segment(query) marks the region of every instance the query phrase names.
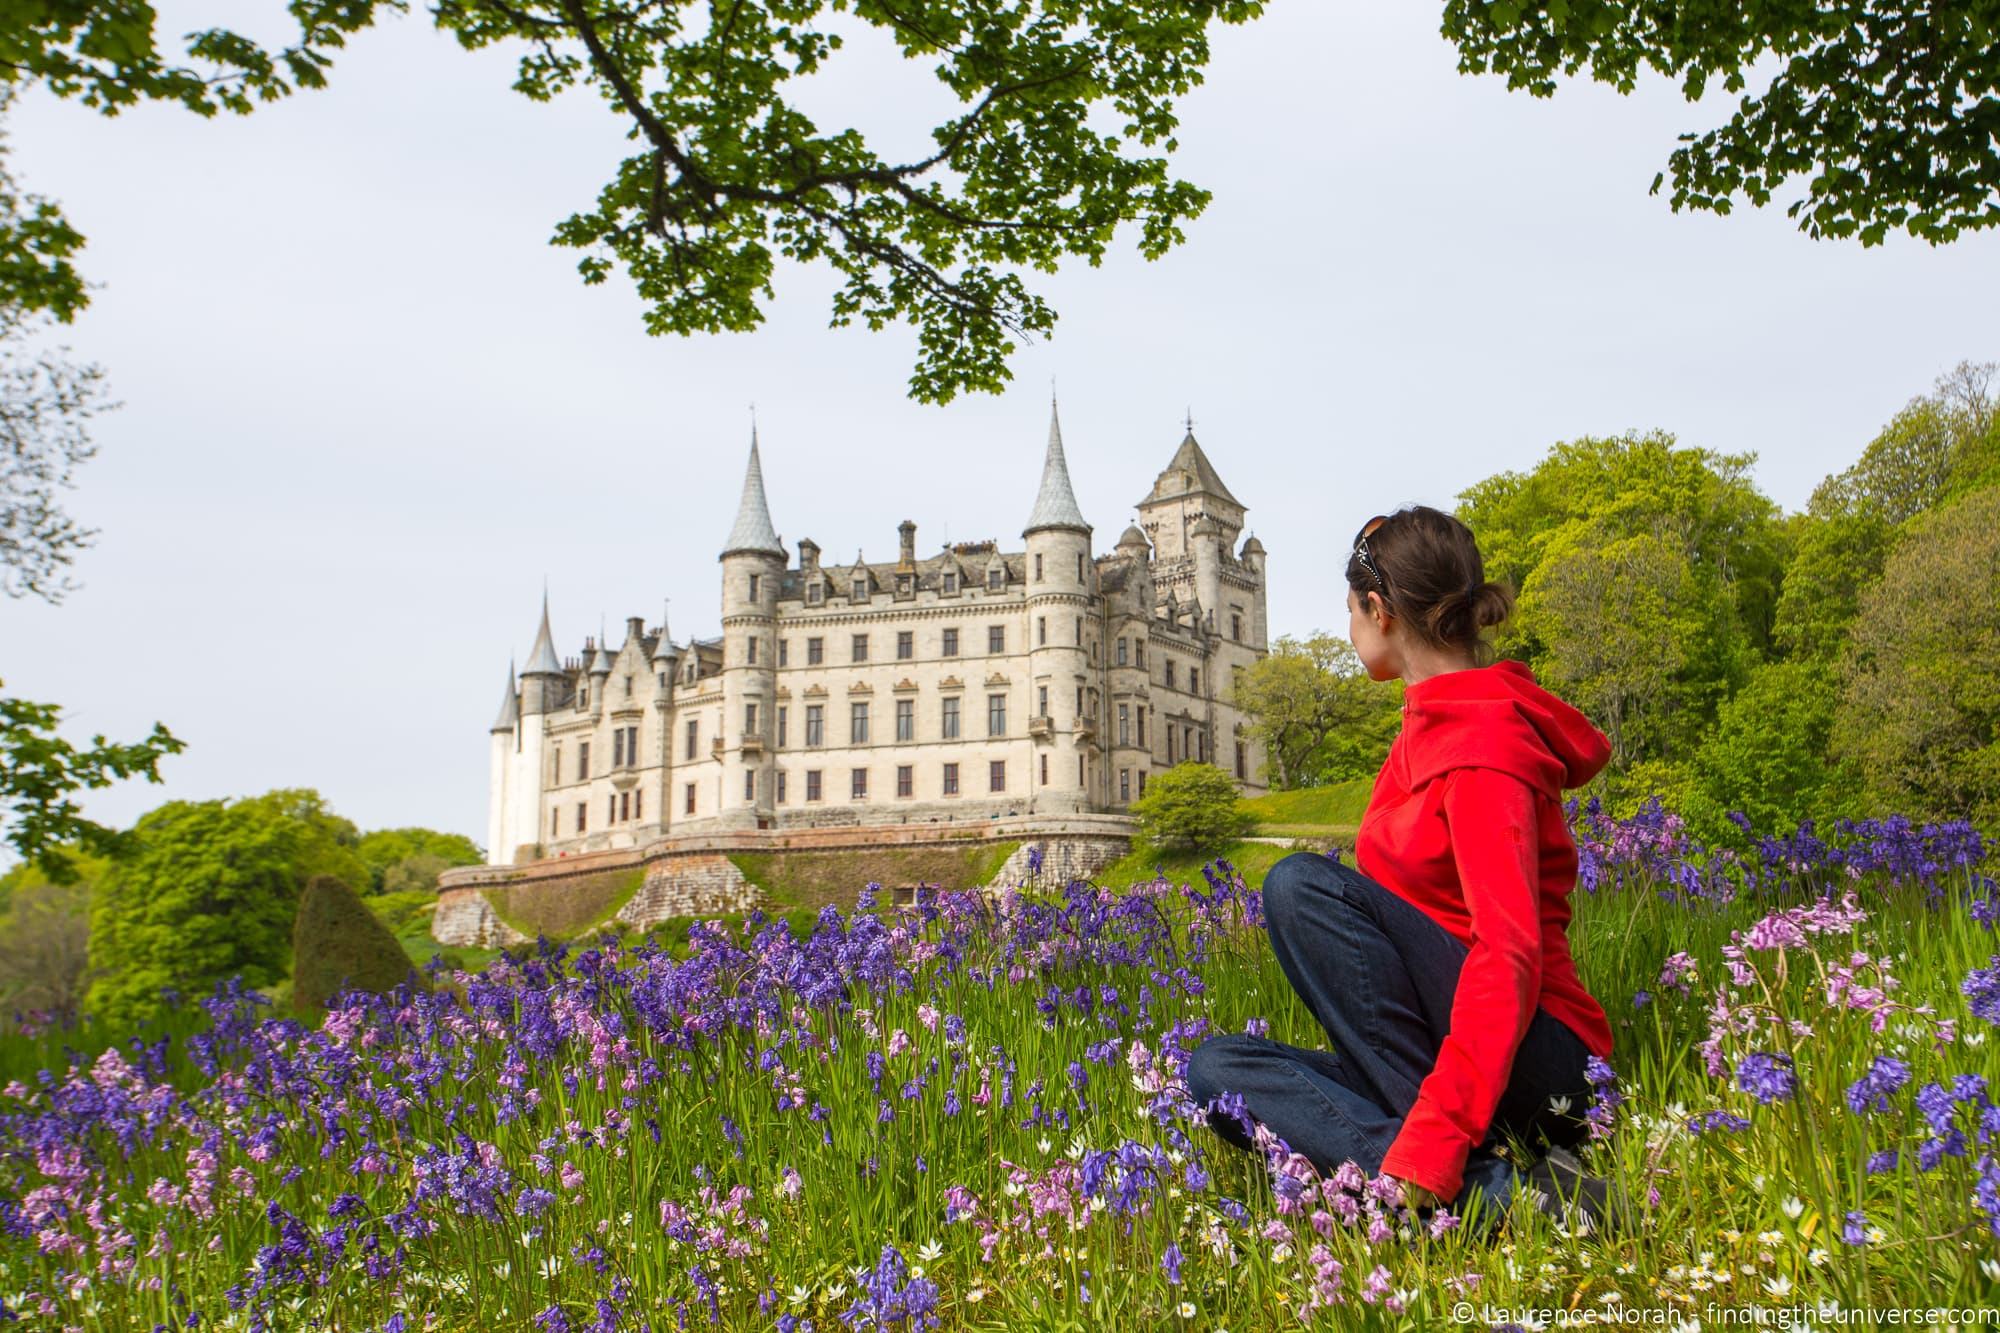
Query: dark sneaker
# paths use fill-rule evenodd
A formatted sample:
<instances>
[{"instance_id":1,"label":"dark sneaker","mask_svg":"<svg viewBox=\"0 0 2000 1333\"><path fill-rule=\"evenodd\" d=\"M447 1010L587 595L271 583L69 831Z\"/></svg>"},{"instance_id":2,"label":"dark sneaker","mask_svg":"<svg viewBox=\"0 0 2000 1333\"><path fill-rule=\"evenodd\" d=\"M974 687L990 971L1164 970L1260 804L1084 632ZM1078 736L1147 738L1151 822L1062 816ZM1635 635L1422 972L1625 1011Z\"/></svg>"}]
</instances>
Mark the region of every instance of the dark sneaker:
<instances>
[{"instance_id":1,"label":"dark sneaker","mask_svg":"<svg viewBox=\"0 0 2000 1333\"><path fill-rule=\"evenodd\" d=\"M1521 1175L1520 1187L1529 1190L1537 1208L1551 1217L1562 1218L1566 1210L1575 1212L1593 1232L1629 1229L1633 1213L1623 1190L1605 1178L1586 1175L1579 1160L1566 1149L1556 1147Z\"/></svg>"}]
</instances>

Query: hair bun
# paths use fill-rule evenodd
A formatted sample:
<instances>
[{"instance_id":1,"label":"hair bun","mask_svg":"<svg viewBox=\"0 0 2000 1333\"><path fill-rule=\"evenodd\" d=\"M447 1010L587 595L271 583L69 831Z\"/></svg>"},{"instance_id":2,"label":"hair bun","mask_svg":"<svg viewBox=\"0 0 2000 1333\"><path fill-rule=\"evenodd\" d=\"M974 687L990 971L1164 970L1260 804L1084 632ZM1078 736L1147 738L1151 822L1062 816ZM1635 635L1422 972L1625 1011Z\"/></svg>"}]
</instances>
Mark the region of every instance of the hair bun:
<instances>
[{"instance_id":1,"label":"hair bun","mask_svg":"<svg viewBox=\"0 0 2000 1333\"><path fill-rule=\"evenodd\" d=\"M1497 626L1507 619L1513 608L1513 598L1506 586L1490 581L1479 584L1471 593L1470 599L1474 624L1481 629Z\"/></svg>"}]
</instances>

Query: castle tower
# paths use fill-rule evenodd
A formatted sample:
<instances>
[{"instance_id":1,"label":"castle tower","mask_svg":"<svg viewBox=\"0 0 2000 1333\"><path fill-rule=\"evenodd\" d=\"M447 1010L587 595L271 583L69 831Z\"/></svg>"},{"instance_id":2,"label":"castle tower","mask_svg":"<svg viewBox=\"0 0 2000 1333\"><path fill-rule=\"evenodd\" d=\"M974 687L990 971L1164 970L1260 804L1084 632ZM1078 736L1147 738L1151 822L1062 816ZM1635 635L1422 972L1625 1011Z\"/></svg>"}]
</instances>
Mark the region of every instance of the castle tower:
<instances>
[{"instance_id":1,"label":"castle tower","mask_svg":"<svg viewBox=\"0 0 2000 1333\"><path fill-rule=\"evenodd\" d=\"M565 673L554 651L545 589L540 623L527 667L521 672L520 726L506 795L506 833L490 854L498 864L514 863L521 855L534 856L536 846L543 841L542 813L545 770L546 715L559 705Z\"/></svg>"},{"instance_id":2,"label":"castle tower","mask_svg":"<svg viewBox=\"0 0 2000 1333\"><path fill-rule=\"evenodd\" d=\"M1166 564L1193 557L1193 526L1205 515L1216 522L1223 549L1231 549L1244 521L1245 507L1229 492L1189 428L1168 465L1160 472L1150 493L1139 502L1140 523L1152 541L1155 560Z\"/></svg>"},{"instance_id":3,"label":"castle tower","mask_svg":"<svg viewBox=\"0 0 2000 1333\"><path fill-rule=\"evenodd\" d=\"M1052 399L1050 430L1042 477L1023 536L1026 540L1030 739L1030 809L1037 812L1076 812L1090 809L1091 771L1099 752L1099 740L1091 718L1076 703L1093 683L1088 646L1097 635L1092 564L1089 554L1091 528L1082 515L1070 485L1056 405Z\"/></svg>"},{"instance_id":4,"label":"castle tower","mask_svg":"<svg viewBox=\"0 0 2000 1333\"><path fill-rule=\"evenodd\" d=\"M776 690L775 607L786 562L786 551L771 521L762 476L757 435L754 424L748 464L736 518L721 553L723 646L721 744L722 765L717 816L725 826L760 827L772 820L776 760L771 742Z\"/></svg>"},{"instance_id":5,"label":"castle tower","mask_svg":"<svg viewBox=\"0 0 2000 1333\"><path fill-rule=\"evenodd\" d=\"M513 775L511 771L518 742L520 718L514 661L510 659L500 712L490 730L489 805L487 836L488 864L502 864L506 853L508 803Z\"/></svg>"},{"instance_id":6,"label":"castle tower","mask_svg":"<svg viewBox=\"0 0 2000 1333\"><path fill-rule=\"evenodd\" d=\"M651 822L664 831L671 817L670 795L673 789L674 757L671 732L673 695L676 685L680 653L672 641L666 607L663 605L663 617L651 659L656 676L653 706L656 715L652 729L658 739L660 760L653 788L649 793L649 808L652 813Z\"/></svg>"}]
</instances>

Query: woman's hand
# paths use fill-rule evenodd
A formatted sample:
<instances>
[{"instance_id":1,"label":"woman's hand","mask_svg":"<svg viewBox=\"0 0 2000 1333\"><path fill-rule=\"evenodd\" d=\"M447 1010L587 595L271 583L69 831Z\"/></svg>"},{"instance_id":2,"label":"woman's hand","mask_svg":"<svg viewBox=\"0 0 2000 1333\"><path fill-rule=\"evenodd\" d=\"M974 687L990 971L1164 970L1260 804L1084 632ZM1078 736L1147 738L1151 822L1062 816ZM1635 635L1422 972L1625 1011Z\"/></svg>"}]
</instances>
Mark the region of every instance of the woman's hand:
<instances>
[{"instance_id":1,"label":"woman's hand","mask_svg":"<svg viewBox=\"0 0 2000 1333\"><path fill-rule=\"evenodd\" d=\"M1400 1180L1405 1205L1413 1211L1422 1208L1436 1208L1442 1206L1442 1201L1430 1190L1412 1181Z\"/></svg>"}]
</instances>

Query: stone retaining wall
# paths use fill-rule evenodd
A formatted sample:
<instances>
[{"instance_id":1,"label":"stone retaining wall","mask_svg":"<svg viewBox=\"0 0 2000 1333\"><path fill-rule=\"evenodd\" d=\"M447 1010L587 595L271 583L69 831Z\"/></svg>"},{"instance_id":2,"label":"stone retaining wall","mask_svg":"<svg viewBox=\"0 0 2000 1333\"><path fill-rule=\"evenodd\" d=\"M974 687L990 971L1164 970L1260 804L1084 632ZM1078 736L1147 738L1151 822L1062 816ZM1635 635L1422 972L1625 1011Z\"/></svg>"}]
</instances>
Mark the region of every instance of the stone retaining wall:
<instances>
[{"instance_id":1,"label":"stone retaining wall","mask_svg":"<svg viewBox=\"0 0 2000 1333\"><path fill-rule=\"evenodd\" d=\"M1052 817L1015 817L947 828L928 823L811 830L737 830L664 839L642 847L558 857L517 866L460 867L440 875L439 904L432 920L432 938L448 946L494 948L529 942L529 938L500 918L484 895L485 888L505 886L514 893L563 893L565 882L644 865L645 879L613 919L629 929L643 930L674 917L743 912L761 904L763 895L729 860L729 851L856 850L936 844L955 846L1019 840L1023 844L1003 865L988 887L1007 887L1027 880L1030 848L1044 849L1039 885L1052 886L1089 875L1125 854L1130 844L1132 821L1118 816L1068 815Z\"/></svg>"}]
</instances>

